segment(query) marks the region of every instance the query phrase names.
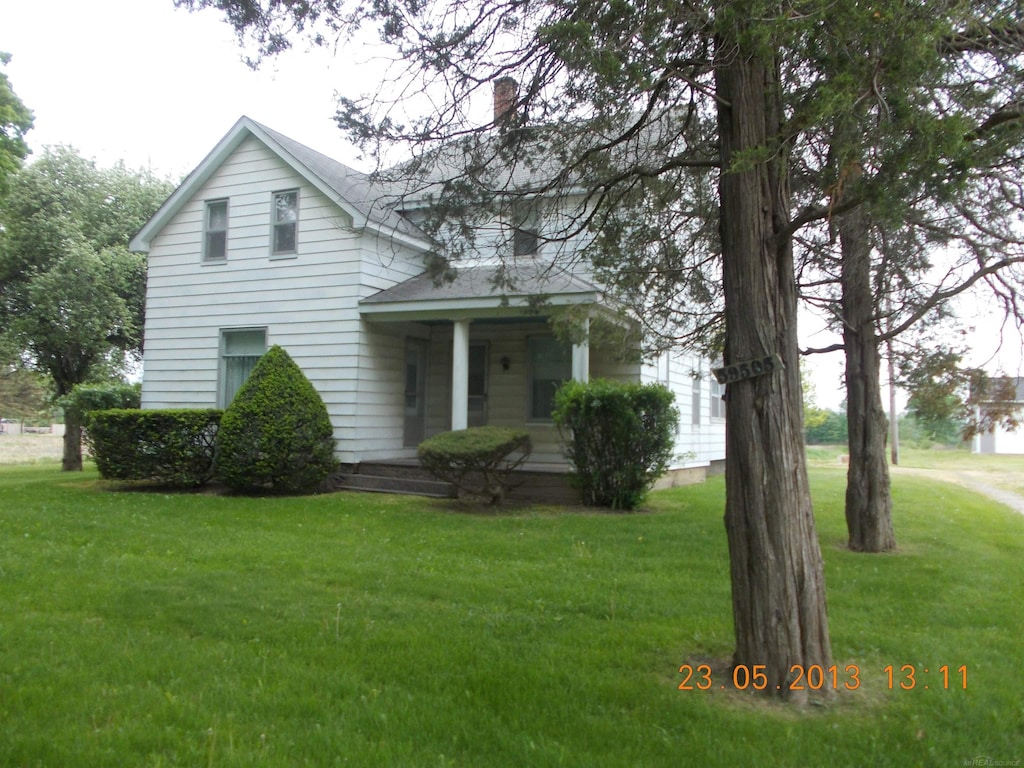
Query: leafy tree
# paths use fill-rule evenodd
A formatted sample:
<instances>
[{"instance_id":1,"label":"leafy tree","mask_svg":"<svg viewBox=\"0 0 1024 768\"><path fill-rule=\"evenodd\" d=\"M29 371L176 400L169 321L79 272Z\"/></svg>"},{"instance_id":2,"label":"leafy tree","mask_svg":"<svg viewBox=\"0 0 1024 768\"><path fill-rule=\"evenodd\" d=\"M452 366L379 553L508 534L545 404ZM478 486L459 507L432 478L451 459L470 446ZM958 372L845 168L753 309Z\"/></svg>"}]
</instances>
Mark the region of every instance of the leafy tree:
<instances>
[{"instance_id":1,"label":"leafy tree","mask_svg":"<svg viewBox=\"0 0 1024 768\"><path fill-rule=\"evenodd\" d=\"M144 171L133 172L120 165L103 171L70 148L50 148L37 160L12 177L9 193L0 202L0 332L25 362L51 377L57 398L69 394L76 385L117 373L118 363L141 353L144 311L145 257L127 252L127 242L170 193L172 185ZM81 470L80 425L66 425L63 466L65 470Z\"/></svg>"},{"instance_id":2,"label":"leafy tree","mask_svg":"<svg viewBox=\"0 0 1024 768\"><path fill-rule=\"evenodd\" d=\"M45 378L38 373L22 366L12 365L4 369L0 369L0 416L4 418L35 418L46 411L52 400Z\"/></svg>"},{"instance_id":3,"label":"leafy tree","mask_svg":"<svg viewBox=\"0 0 1024 768\"><path fill-rule=\"evenodd\" d=\"M324 401L299 367L282 347L274 345L260 359L221 418L216 441L216 473L229 487L246 492L268 490L287 493L310 493L316 491L335 466L333 429Z\"/></svg>"},{"instance_id":4,"label":"leafy tree","mask_svg":"<svg viewBox=\"0 0 1024 768\"><path fill-rule=\"evenodd\" d=\"M6 74L0 71L0 197L6 190L8 177L20 168L23 160L30 153L24 135L33 127L33 114L22 102L15 93ZM5 66L10 62L11 55L0 51L0 67Z\"/></svg>"},{"instance_id":5,"label":"leafy tree","mask_svg":"<svg viewBox=\"0 0 1024 768\"><path fill-rule=\"evenodd\" d=\"M407 146L415 158L398 169L408 191L431 196L436 216L421 223L437 241L442 276L485 245L474 241L475 226L498 217L514 225L524 213L558 202L557 228L543 234L548 257L569 259L580 243L591 262L623 275L633 295L647 295L640 265L652 265L662 295L704 297L725 316L721 350L730 364L778 353L786 368L728 385L726 529L730 552L736 646L733 663L765 666L768 693L786 692L793 665L831 664L821 556L815 534L802 445L803 430L796 330L797 284L793 245L875 198L880 205L941 187L974 125L955 107L947 117L928 96L949 69L936 50L966 46L976 30L1000 29L1010 41L1021 37L1009 3L915 3L887 0L870 7L813 0L799 6L758 0L722 0L705 4L572 2L500 0L476 7L438 0L412 4L394 0L350 6L340 0L282 3L253 0L178 0L179 6L220 8L240 34L252 36L258 58L287 48L289 33L327 42L359 25L374 25L403 66L393 100L383 88L364 99L342 99L337 121L371 151ZM474 93L510 75L523 83L488 125L474 125L470 106ZM676 301L665 320L687 338L716 328L701 315L675 314ZM719 211L715 227L698 224L695 191ZM859 222L849 224L848 250L858 249ZM720 257L713 263L699 255L702 241ZM516 279L511 259L499 285ZM943 130L900 133L909 126ZM888 111L892 124L876 119Z\"/></svg>"},{"instance_id":6,"label":"leafy tree","mask_svg":"<svg viewBox=\"0 0 1024 768\"><path fill-rule=\"evenodd\" d=\"M845 411L814 409L810 417L805 418L806 436L806 442L811 445L834 445L847 446L849 441L848 424L848 419Z\"/></svg>"}]
</instances>

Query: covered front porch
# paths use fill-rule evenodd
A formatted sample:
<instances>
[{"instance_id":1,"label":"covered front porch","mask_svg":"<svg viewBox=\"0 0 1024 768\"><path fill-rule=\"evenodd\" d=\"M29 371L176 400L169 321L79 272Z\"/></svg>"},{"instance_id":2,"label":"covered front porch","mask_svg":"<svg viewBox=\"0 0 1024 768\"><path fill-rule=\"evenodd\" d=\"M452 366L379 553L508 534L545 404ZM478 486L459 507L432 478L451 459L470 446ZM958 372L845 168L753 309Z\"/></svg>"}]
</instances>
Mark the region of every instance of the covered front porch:
<instances>
[{"instance_id":1,"label":"covered front porch","mask_svg":"<svg viewBox=\"0 0 1024 768\"><path fill-rule=\"evenodd\" d=\"M593 284L569 274L530 276L512 293L494 293L492 268L465 269L454 282L438 286L425 274L360 301L360 311L367 324L390 340L387 346L400 345L402 350L403 389L401 393L403 417L400 449L388 459L409 459L415 456L415 447L427 437L440 432L488 424L525 429L530 433L534 448L526 470L564 473L567 468L551 417L555 389L567 379L586 381L592 376L634 379L639 375L639 366L605 350L591 348L590 323L603 317L602 294ZM565 343L554 336L549 321L555 315L572 312L578 343Z\"/></svg>"}]
</instances>

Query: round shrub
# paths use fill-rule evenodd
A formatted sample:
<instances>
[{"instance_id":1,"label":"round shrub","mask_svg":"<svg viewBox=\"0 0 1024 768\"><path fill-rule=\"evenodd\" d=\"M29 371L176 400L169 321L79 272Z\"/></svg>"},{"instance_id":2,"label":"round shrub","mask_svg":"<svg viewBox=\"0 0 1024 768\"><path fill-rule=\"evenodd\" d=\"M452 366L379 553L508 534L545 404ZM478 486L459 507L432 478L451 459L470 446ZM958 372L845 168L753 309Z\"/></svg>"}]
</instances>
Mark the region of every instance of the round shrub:
<instances>
[{"instance_id":1,"label":"round shrub","mask_svg":"<svg viewBox=\"0 0 1024 768\"><path fill-rule=\"evenodd\" d=\"M308 493L316 491L335 466L333 430L325 404L315 388L284 349L275 345L263 355L223 415L217 436L216 465L218 477L231 488L249 492L269 490L287 493Z\"/></svg>"},{"instance_id":2,"label":"round shrub","mask_svg":"<svg viewBox=\"0 0 1024 768\"><path fill-rule=\"evenodd\" d=\"M439 479L453 484L463 493L497 504L502 500L508 488L512 472L525 462L531 451L530 437L525 431L493 426L484 426L441 433L424 441L418 446L417 455L421 466Z\"/></svg>"}]
</instances>

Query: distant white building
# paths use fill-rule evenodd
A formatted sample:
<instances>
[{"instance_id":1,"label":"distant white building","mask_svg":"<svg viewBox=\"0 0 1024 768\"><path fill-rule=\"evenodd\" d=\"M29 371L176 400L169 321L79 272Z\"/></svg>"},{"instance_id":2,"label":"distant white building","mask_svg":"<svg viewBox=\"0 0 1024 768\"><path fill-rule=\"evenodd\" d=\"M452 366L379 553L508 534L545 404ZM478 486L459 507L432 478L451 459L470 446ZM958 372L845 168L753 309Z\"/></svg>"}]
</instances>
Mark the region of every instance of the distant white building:
<instances>
[{"instance_id":1,"label":"distant white building","mask_svg":"<svg viewBox=\"0 0 1024 768\"><path fill-rule=\"evenodd\" d=\"M986 454L1024 454L1024 426L1014 431L1010 431L1001 426L997 426L991 431L979 434L974 437L972 447L972 452ZM1011 380L1016 389L1016 401L1019 417L1024 423L1024 378L1015 378ZM985 407L985 403L981 402L976 408L978 417ZM1003 378L996 381L1005 381Z\"/></svg>"}]
</instances>

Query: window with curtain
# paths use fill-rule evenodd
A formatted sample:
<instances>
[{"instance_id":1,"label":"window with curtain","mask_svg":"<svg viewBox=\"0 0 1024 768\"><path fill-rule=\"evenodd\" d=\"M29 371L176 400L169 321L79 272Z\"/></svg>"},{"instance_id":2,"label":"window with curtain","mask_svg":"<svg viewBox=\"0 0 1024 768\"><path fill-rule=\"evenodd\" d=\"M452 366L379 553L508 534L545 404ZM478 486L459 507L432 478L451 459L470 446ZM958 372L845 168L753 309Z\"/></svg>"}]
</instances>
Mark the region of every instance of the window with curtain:
<instances>
[{"instance_id":1,"label":"window with curtain","mask_svg":"<svg viewBox=\"0 0 1024 768\"><path fill-rule=\"evenodd\" d=\"M251 329L223 330L221 344L222 351L220 399L219 407L226 408L244 383L260 358L266 351L266 328Z\"/></svg>"}]
</instances>

